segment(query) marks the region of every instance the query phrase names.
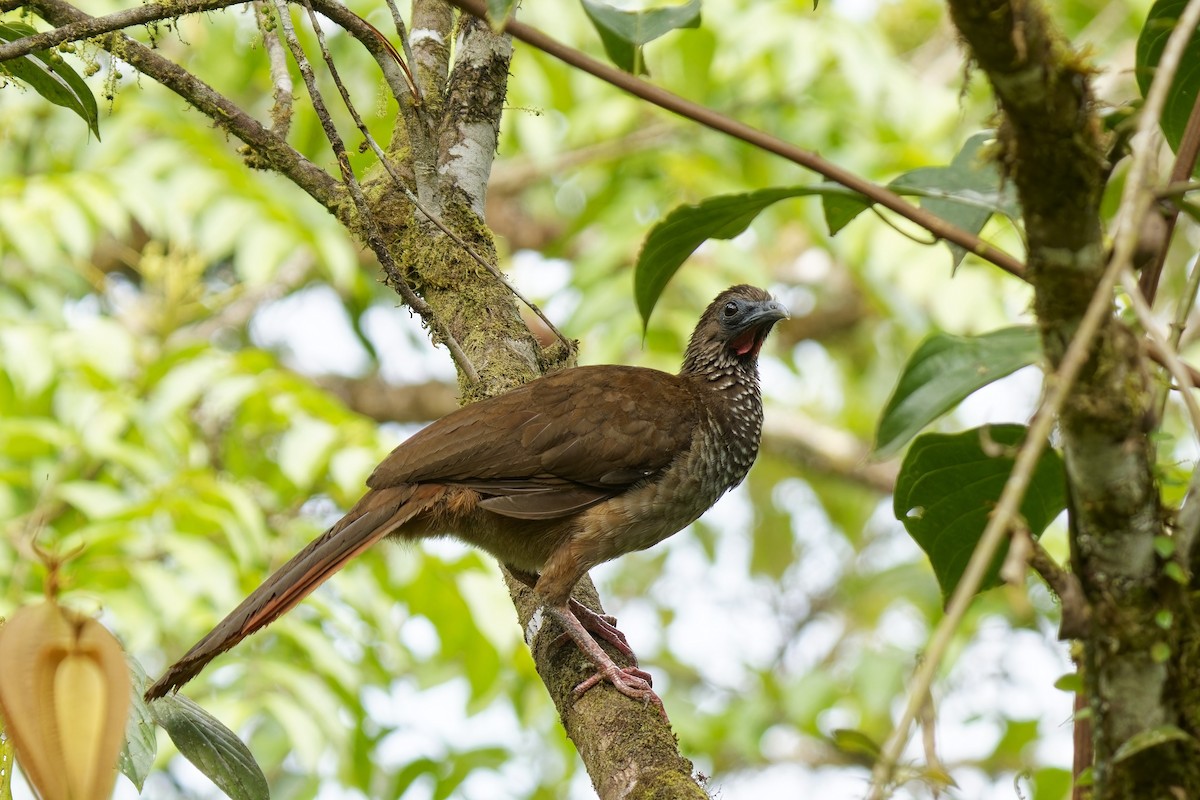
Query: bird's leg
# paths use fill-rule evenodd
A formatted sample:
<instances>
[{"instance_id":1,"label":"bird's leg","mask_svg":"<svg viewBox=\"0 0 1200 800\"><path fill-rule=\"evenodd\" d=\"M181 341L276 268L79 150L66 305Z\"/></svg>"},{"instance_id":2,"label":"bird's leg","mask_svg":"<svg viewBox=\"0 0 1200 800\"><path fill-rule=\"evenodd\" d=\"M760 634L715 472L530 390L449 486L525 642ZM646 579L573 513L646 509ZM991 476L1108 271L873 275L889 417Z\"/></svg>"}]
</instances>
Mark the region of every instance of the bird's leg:
<instances>
[{"instance_id":1,"label":"bird's leg","mask_svg":"<svg viewBox=\"0 0 1200 800\"><path fill-rule=\"evenodd\" d=\"M589 632L572 611L569 605L546 605L546 611L563 626L566 633L592 662L597 668L597 674L578 685L574 690L576 699L603 680L609 682L621 693L636 700L653 705L666 721L667 715L661 700L651 687L651 675L635 666L620 668L591 636Z\"/></svg>"},{"instance_id":2,"label":"bird's leg","mask_svg":"<svg viewBox=\"0 0 1200 800\"><path fill-rule=\"evenodd\" d=\"M585 629L595 636L611 645L617 652L637 666L638 662L637 656L632 650L624 634L616 626L617 619L610 615L600 614L572 597L568 600L570 610ZM539 576L535 573L524 571L509 565L505 565L510 574L519 581L532 589L536 587ZM566 632L551 644L557 648L565 643L570 637Z\"/></svg>"},{"instance_id":3,"label":"bird's leg","mask_svg":"<svg viewBox=\"0 0 1200 800\"><path fill-rule=\"evenodd\" d=\"M634 666L638 666L638 660L636 655L632 650L625 635L616 626L616 618L610 615L600 614L571 597L569 603L570 610L578 620L585 630L609 644L628 660L632 661Z\"/></svg>"}]
</instances>

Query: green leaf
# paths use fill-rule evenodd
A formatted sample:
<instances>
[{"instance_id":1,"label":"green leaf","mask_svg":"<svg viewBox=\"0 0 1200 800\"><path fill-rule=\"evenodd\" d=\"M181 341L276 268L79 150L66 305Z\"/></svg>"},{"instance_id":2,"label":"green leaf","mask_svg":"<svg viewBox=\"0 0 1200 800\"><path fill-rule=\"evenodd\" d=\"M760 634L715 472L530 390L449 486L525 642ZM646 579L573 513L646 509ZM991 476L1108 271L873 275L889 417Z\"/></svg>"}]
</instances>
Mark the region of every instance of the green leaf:
<instances>
[{"instance_id":1,"label":"green leaf","mask_svg":"<svg viewBox=\"0 0 1200 800\"><path fill-rule=\"evenodd\" d=\"M925 339L909 359L881 416L876 436L874 455L880 458L891 457L927 425L954 407L973 392L1023 367L1037 362L1042 354L1036 328L1016 326L973 337L934 333Z\"/></svg>"},{"instance_id":2,"label":"green leaf","mask_svg":"<svg viewBox=\"0 0 1200 800\"><path fill-rule=\"evenodd\" d=\"M1169 91L1160 121L1164 136L1173 150L1177 152L1190 114L1200 90L1200 31L1193 31ZM1135 67L1135 74L1143 98L1148 91L1167 41L1186 5L1186 0L1159 0L1152 7L1137 41ZM1193 165L1193 175L1200 178L1200 164Z\"/></svg>"},{"instance_id":3,"label":"green leaf","mask_svg":"<svg viewBox=\"0 0 1200 800\"><path fill-rule=\"evenodd\" d=\"M151 708L157 720L166 731L181 753L233 800L268 800L270 795L266 778L248 748L232 731L194 702L180 695L168 695L155 703Z\"/></svg>"},{"instance_id":4,"label":"green leaf","mask_svg":"<svg viewBox=\"0 0 1200 800\"><path fill-rule=\"evenodd\" d=\"M153 766L157 751L157 741L154 716L149 706L142 696L149 683L148 679L140 664L134 659L127 656L133 678L131 709L126 728L126 739L118 760L119 769L141 792L148 775Z\"/></svg>"},{"instance_id":5,"label":"green leaf","mask_svg":"<svg viewBox=\"0 0 1200 800\"><path fill-rule=\"evenodd\" d=\"M1053 684L1054 688L1064 692L1077 693L1083 691L1082 676L1077 672L1070 672L1062 675Z\"/></svg>"},{"instance_id":6,"label":"green leaf","mask_svg":"<svg viewBox=\"0 0 1200 800\"><path fill-rule=\"evenodd\" d=\"M985 131L971 136L948 166L918 168L903 174L890 183L888 187L902 194L918 195L921 206L926 210L968 232L977 235L993 213L998 212L1017 220L1020 214L1013 186L1005 183L994 163L982 157L980 152L986 143L995 138L993 132ZM968 252L959 245L947 242L952 254L954 268L960 263Z\"/></svg>"},{"instance_id":7,"label":"green leaf","mask_svg":"<svg viewBox=\"0 0 1200 800\"><path fill-rule=\"evenodd\" d=\"M1045 767L1034 771L1031 776L1033 788L1032 800L1048 800L1052 798L1059 800L1070 796L1073 776L1070 770L1054 767Z\"/></svg>"},{"instance_id":8,"label":"green leaf","mask_svg":"<svg viewBox=\"0 0 1200 800\"><path fill-rule=\"evenodd\" d=\"M597 30L610 59L621 69L636 74L646 73L642 57L642 47L649 42L675 29L699 27L701 19L701 0L690 0L682 5L635 11L625 11L595 0L582 0L583 9Z\"/></svg>"},{"instance_id":9,"label":"green leaf","mask_svg":"<svg viewBox=\"0 0 1200 800\"><path fill-rule=\"evenodd\" d=\"M848 190L844 190L840 192L832 192L822 195L821 200L826 223L830 236L834 236L861 213L870 208L871 204L864 195Z\"/></svg>"},{"instance_id":10,"label":"green leaf","mask_svg":"<svg viewBox=\"0 0 1200 800\"><path fill-rule=\"evenodd\" d=\"M1012 450L1025 438L1026 426L1008 424L989 426L952 435L927 434L915 439L900 468L894 495L894 513L929 558L945 600L953 592L975 548L1013 468L1014 459L1009 451L997 456L995 449ZM1065 508L1064 473L1061 457L1049 447L1041 455L1019 512L1032 536L1039 537L1047 525ZM1008 547L1003 547L996 555L981 586L981 591L999 584L998 572Z\"/></svg>"},{"instance_id":11,"label":"green leaf","mask_svg":"<svg viewBox=\"0 0 1200 800\"><path fill-rule=\"evenodd\" d=\"M832 731L831 742L840 752L849 756L857 763L866 764L874 764L879 758L881 749L878 743L862 730L839 728Z\"/></svg>"},{"instance_id":12,"label":"green leaf","mask_svg":"<svg viewBox=\"0 0 1200 800\"><path fill-rule=\"evenodd\" d=\"M682 263L707 239L731 239L742 233L762 210L780 200L804 196L820 196L830 236L835 235L872 204L865 196L837 184L827 182L814 185L770 188L749 193L708 198L697 204L677 207L655 225L644 242L635 267L635 296L645 325L662 291ZM976 235L993 213L1000 212L1016 220L1020 213L1012 188L1003 184L995 165L980 158L979 149L994 136L990 131L971 136L949 166L920 168L901 175L888 186L898 194L919 196L923 208ZM956 267L966 253L956 245L950 245Z\"/></svg>"},{"instance_id":13,"label":"green leaf","mask_svg":"<svg viewBox=\"0 0 1200 800\"><path fill-rule=\"evenodd\" d=\"M664 288L684 261L707 239L731 239L741 234L763 209L783 199L825 193L831 189L829 185L772 188L744 194L718 196L705 199L697 204L676 207L655 225L644 242L634 269L635 297L645 326Z\"/></svg>"},{"instance_id":14,"label":"green leaf","mask_svg":"<svg viewBox=\"0 0 1200 800\"><path fill-rule=\"evenodd\" d=\"M994 138L994 132L982 131L970 137L949 165L918 168L902 174L888 184L888 188L900 195L916 196L924 209L968 232L977 235L993 213L1000 213L1014 220L1020 219L1020 210L1013 187L1004 182L994 163L981 157L981 149ZM865 196L855 193L844 198L826 197L824 203L827 224L833 236L871 204ZM956 268L968 252L959 245L947 242Z\"/></svg>"},{"instance_id":15,"label":"green leaf","mask_svg":"<svg viewBox=\"0 0 1200 800\"><path fill-rule=\"evenodd\" d=\"M1174 725L1163 725L1134 734L1119 747L1112 759L1113 763L1118 763L1146 750L1173 742L1186 742L1196 746L1199 742L1192 736Z\"/></svg>"},{"instance_id":16,"label":"green leaf","mask_svg":"<svg viewBox=\"0 0 1200 800\"><path fill-rule=\"evenodd\" d=\"M83 119L92 133L99 139L97 102L83 78L55 53L54 59L44 51L38 51L28 55L1 63L0 70L26 83L48 101L71 110ZM0 26L0 41L13 41L36 34L37 30L28 24L13 22L2 22Z\"/></svg>"}]
</instances>

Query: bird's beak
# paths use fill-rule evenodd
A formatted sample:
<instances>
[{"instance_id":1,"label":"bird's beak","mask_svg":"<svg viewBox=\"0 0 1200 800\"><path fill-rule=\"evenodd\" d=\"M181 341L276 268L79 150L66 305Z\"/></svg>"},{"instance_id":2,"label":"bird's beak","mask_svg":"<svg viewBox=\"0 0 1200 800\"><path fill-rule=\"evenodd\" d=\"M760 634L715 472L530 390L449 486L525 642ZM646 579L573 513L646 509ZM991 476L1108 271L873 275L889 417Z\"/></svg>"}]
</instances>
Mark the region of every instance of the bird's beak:
<instances>
[{"instance_id":1,"label":"bird's beak","mask_svg":"<svg viewBox=\"0 0 1200 800\"><path fill-rule=\"evenodd\" d=\"M789 317L786 307L774 299L756 302L750 309L739 329L740 333L731 343L732 349L740 356L757 356L773 324Z\"/></svg>"},{"instance_id":2,"label":"bird's beak","mask_svg":"<svg viewBox=\"0 0 1200 800\"><path fill-rule=\"evenodd\" d=\"M778 301L772 299L756 303L745 319L745 328L767 326L779 321L791 317L786 308Z\"/></svg>"}]
</instances>

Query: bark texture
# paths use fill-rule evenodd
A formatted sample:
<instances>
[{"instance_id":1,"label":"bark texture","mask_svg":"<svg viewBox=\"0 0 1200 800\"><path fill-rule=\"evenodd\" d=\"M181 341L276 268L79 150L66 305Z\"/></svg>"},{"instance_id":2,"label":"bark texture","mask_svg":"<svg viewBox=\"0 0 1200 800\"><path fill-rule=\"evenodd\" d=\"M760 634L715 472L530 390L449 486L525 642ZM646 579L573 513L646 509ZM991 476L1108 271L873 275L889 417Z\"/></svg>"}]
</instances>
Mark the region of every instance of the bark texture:
<instances>
[{"instance_id":1,"label":"bark texture","mask_svg":"<svg viewBox=\"0 0 1200 800\"><path fill-rule=\"evenodd\" d=\"M1194 733L1194 712L1186 712L1180 688L1188 670L1180 637L1195 640L1194 627L1182 587L1165 577L1155 546L1156 537L1168 536L1154 475L1154 451L1148 434L1153 422L1152 395L1139 340L1112 314L1093 341L1090 355L1059 418L1069 486L1072 560L1091 611L1091 626L1083 638L1085 683L1095 743L1095 797L1109 800L1200 795L1200 775L1189 744L1168 734L1172 730ZM950 10L976 64L986 74L1000 106L1000 160L1020 195L1029 243L1028 277L1035 290L1035 309L1051 368L1058 365L1106 268L1099 206L1106 176L1105 142L1093 104L1089 67L1055 28L1044 6L1038 1L950 0ZM1170 611L1174 623L1162 626L1162 610Z\"/></svg>"}]
</instances>

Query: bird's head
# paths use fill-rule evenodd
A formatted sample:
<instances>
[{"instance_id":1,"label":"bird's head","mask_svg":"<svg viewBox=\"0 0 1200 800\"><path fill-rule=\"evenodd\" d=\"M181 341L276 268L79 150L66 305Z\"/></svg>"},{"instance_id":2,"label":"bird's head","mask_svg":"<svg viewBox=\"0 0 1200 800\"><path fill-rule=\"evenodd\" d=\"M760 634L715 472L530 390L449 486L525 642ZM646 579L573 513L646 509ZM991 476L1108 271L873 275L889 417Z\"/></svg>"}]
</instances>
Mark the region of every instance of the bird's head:
<instances>
[{"instance_id":1,"label":"bird's head","mask_svg":"<svg viewBox=\"0 0 1200 800\"><path fill-rule=\"evenodd\" d=\"M687 349L683 371L697 373L740 364L753 366L764 341L775 323L789 316L786 308L762 289L748 285L737 285L719 294L706 309L693 333Z\"/></svg>"}]
</instances>

